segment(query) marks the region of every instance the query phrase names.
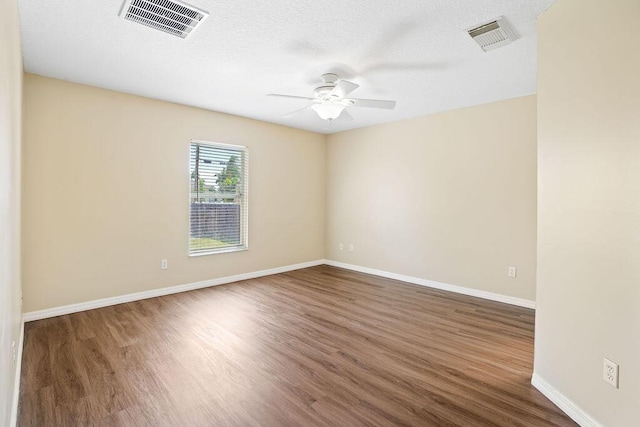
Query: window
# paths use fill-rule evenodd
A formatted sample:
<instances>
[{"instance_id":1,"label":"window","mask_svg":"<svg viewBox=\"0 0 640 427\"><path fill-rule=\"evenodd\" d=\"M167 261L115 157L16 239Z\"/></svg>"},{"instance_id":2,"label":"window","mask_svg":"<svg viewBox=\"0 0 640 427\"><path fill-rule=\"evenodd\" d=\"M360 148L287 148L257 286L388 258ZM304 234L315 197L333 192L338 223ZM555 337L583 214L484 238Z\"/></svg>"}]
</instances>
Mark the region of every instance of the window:
<instances>
[{"instance_id":1,"label":"window","mask_svg":"<svg viewBox=\"0 0 640 427\"><path fill-rule=\"evenodd\" d=\"M247 207L248 171L248 153L246 147L198 141L192 141L190 148L190 210L189 255L192 256L248 249L248 211Z\"/></svg>"}]
</instances>

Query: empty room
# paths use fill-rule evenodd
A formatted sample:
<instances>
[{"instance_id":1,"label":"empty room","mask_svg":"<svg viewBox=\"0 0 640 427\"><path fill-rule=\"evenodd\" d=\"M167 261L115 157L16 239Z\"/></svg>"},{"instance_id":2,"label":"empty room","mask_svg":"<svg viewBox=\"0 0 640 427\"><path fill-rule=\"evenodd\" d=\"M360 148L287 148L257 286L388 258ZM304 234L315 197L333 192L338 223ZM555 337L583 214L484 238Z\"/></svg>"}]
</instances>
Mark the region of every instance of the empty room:
<instances>
[{"instance_id":1,"label":"empty room","mask_svg":"<svg viewBox=\"0 0 640 427\"><path fill-rule=\"evenodd\" d=\"M640 38L634 29L640 19L638 0L299 1L127 0L0 0L0 426L547 426L640 427Z\"/></svg>"}]
</instances>

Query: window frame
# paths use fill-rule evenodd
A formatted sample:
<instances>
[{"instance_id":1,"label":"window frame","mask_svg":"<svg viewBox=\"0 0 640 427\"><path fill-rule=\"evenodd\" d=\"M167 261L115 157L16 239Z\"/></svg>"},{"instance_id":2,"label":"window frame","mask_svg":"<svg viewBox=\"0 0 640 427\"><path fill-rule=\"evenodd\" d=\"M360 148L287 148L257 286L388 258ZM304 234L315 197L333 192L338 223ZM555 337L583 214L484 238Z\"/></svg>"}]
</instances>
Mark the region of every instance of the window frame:
<instances>
[{"instance_id":1,"label":"window frame","mask_svg":"<svg viewBox=\"0 0 640 427\"><path fill-rule=\"evenodd\" d=\"M202 140L192 139L189 144L188 165L187 171L188 183L188 221L187 244L188 257L196 257L219 254L245 251L249 250L249 188L249 150L247 146ZM243 178L241 184L240 227L240 244L233 246L227 246L219 248L212 248L199 251L192 251L191 246L191 214L192 194L191 161L191 150L194 144L203 145L216 148L231 150L235 150L241 153L241 175Z\"/></svg>"}]
</instances>

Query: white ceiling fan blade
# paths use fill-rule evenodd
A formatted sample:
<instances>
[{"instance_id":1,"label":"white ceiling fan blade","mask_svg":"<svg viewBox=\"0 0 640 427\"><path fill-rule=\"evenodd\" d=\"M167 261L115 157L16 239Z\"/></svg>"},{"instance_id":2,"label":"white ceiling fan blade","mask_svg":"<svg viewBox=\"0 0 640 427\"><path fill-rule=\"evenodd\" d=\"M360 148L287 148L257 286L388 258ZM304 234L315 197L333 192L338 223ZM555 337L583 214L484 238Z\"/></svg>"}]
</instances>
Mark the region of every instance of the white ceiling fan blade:
<instances>
[{"instance_id":1,"label":"white ceiling fan blade","mask_svg":"<svg viewBox=\"0 0 640 427\"><path fill-rule=\"evenodd\" d=\"M340 80L333 89L330 96L336 96L340 99L345 97L359 87L359 85L345 80Z\"/></svg>"},{"instance_id":2,"label":"white ceiling fan blade","mask_svg":"<svg viewBox=\"0 0 640 427\"><path fill-rule=\"evenodd\" d=\"M359 107L375 108L386 109L394 109L396 105L396 101L384 100L360 99L353 99L353 98L349 100L353 102L352 106Z\"/></svg>"},{"instance_id":3,"label":"white ceiling fan blade","mask_svg":"<svg viewBox=\"0 0 640 427\"><path fill-rule=\"evenodd\" d=\"M299 96L290 95L280 94L268 94L267 96L277 97L295 99L300 99L313 101L317 99L314 98Z\"/></svg>"},{"instance_id":4,"label":"white ceiling fan blade","mask_svg":"<svg viewBox=\"0 0 640 427\"><path fill-rule=\"evenodd\" d=\"M347 121L353 121L354 119L352 115L345 109L345 111L344 109L339 117L340 120Z\"/></svg>"},{"instance_id":5,"label":"white ceiling fan blade","mask_svg":"<svg viewBox=\"0 0 640 427\"><path fill-rule=\"evenodd\" d=\"M282 116L282 118L290 118L296 114L300 113L307 110L311 109L313 107L310 105L303 108L293 111Z\"/></svg>"}]
</instances>

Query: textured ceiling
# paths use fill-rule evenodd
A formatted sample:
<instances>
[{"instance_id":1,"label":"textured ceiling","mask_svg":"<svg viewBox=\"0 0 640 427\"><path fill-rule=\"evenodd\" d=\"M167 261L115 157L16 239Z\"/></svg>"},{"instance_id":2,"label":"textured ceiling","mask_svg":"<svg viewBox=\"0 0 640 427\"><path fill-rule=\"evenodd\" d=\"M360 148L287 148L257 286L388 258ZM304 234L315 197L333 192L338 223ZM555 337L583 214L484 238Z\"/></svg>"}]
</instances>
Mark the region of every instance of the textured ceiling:
<instances>
[{"instance_id":1,"label":"textured ceiling","mask_svg":"<svg viewBox=\"0 0 640 427\"><path fill-rule=\"evenodd\" d=\"M185 40L123 19L118 16L124 0L19 0L25 71L119 91L272 122L323 133L329 133L535 93L536 89L536 20L555 0L333 0L316 1L296 0L217 0L188 0L190 4L210 12L209 16L190 38ZM282 93L309 96L319 83L321 74L330 71L360 85L352 97L397 100L397 108L392 111L350 107L349 111L354 118L351 122L338 119L331 123L322 120L311 110L287 119L280 116L307 105L304 101L267 97L267 93ZM485 54L466 33L465 29L499 17L505 16L519 37L517 41L503 48Z\"/></svg>"}]
</instances>

